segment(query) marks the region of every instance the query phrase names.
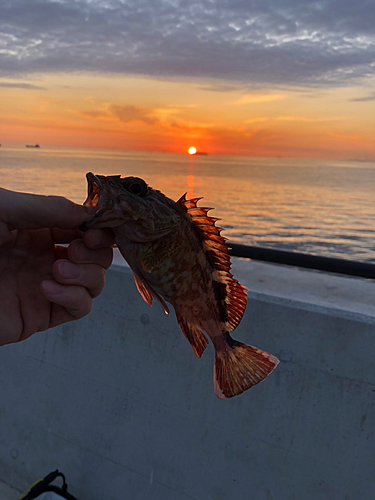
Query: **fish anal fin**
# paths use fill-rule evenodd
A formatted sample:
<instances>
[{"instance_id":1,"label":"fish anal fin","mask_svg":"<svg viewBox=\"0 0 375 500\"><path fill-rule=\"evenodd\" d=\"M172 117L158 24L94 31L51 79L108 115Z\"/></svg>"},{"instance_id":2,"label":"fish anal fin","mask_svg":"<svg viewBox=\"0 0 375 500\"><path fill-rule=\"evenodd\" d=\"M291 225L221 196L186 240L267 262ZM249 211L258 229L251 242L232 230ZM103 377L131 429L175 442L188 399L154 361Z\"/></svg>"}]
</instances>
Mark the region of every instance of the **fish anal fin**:
<instances>
[{"instance_id":1,"label":"fish anal fin","mask_svg":"<svg viewBox=\"0 0 375 500\"><path fill-rule=\"evenodd\" d=\"M152 303L153 297L160 304L166 314L168 315L170 314L169 309L166 303L162 297L156 292L143 280L139 277L133 272L133 275L136 286L143 299L152 307Z\"/></svg>"},{"instance_id":2,"label":"fish anal fin","mask_svg":"<svg viewBox=\"0 0 375 500\"><path fill-rule=\"evenodd\" d=\"M253 386L263 381L273 370L278 365L279 361L276 357L266 352L254 347L235 341L231 339L231 346L225 349L217 350L215 355L214 374L214 390L217 397L222 400L233 397L242 393Z\"/></svg>"},{"instance_id":3,"label":"fish anal fin","mask_svg":"<svg viewBox=\"0 0 375 500\"><path fill-rule=\"evenodd\" d=\"M192 323L177 315L177 320L182 331L189 342L195 355L200 358L208 345L208 341L205 335L201 329Z\"/></svg>"}]
</instances>

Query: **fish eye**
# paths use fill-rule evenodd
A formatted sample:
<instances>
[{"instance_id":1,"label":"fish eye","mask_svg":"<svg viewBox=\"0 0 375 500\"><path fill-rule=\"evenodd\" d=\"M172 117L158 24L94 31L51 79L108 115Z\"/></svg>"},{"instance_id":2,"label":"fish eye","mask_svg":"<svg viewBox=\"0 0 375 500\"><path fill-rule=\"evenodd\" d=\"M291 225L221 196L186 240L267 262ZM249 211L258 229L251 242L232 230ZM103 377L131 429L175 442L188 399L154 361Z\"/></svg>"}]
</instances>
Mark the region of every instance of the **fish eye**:
<instances>
[{"instance_id":1,"label":"fish eye","mask_svg":"<svg viewBox=\"0 0 375 500\"><path fill-rule=\"evenodd\" d=\"M129 177L124 179L122 185L123 183L124 188L130 192L131 193L138 196L144 196L147 194L148 190L147 184L142 179L134 177Z\"/></svg>"},{"instance_id":2,"label":"fish eye","mask_svg":"<svg viewBox=\"0 0 375 500\"><path fill-rule=\"evenodd\" d=\"M140 195L142 191L142 187L140 183L134 182L129 187L129 191L134 194L136 195Z\"/></svg>"}]
</instances>

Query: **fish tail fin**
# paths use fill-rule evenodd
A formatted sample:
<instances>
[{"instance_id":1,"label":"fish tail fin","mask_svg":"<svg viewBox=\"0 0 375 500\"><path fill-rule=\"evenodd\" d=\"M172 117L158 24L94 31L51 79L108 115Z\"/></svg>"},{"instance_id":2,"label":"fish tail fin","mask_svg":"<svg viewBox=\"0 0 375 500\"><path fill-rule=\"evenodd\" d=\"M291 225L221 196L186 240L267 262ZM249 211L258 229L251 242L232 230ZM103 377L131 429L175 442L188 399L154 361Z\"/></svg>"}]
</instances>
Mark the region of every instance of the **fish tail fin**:
<instances>
[{"instance_id":1,"label":"fish tail fin","mask_svg":"<svg viewBox=\"0 0 375 500\"><path fill-rule=\"evenodd\" d=\"M232 339L228 335L230 342L226 348L217 349L215 354L214 375L214 390L217 397L223 400L240 394L248 389L264 380L273 370L278 365L279 361L276 357L266 352L256 348L236 341Z\"/></svg>"}]
</instances>

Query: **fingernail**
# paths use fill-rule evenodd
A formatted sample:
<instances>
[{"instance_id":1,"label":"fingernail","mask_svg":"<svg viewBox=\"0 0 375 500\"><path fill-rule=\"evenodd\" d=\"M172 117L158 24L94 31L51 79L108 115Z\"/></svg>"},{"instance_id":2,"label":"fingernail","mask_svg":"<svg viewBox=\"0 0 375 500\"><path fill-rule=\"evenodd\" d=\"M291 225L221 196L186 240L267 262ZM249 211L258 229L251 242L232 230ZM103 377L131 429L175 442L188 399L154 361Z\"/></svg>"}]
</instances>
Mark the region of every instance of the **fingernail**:
<instances>
[{"instance_id":1,"label":"fingernail","mask_svg":"<svg viewBox=\"0 0 375 500\"><path fill-rule=\"evenodd\" d=\"M41 282L41 285L43 289L46 293L53 294L58 294L62 293L62 285L59 284L54 281L48 280Z\"/></svg>"},{"instance_id":2,"label":"fingernail","mask_svg":"<svg viewBox=\"0 0 375 500\"><path fill-rule=\"evenodd\" d=\"M79 277L81 273L80 268L76 265L70 262L66 262L62 261L63 262L58 262L58 270L62 277L69 279L77 278Z\"/></svg>"}]
</instances>

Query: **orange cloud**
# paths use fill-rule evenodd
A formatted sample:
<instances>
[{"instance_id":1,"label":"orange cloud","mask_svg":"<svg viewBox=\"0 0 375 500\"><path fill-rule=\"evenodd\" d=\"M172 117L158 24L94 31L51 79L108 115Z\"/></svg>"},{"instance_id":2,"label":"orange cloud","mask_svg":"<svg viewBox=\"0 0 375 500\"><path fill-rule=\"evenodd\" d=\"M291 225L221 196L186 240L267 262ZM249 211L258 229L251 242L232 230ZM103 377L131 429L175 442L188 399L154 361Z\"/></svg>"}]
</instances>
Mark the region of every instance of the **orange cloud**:
<instances>
[{"instance_id":1,"label":"orange cloud","mask_svg":"<svg viewBox=\"0 0 375 500\"><path fill-rule=\"evenodd\" d=\"M153 109L131 105L124 105L109 104L105 105L103 110L81 110L81 114L87 117L96 119L97 118L101 119L103 118L110 119L115 117L123 123L140 122L149 125L153 125L159 122L159 118L156 116L157 112Z\"/></svg>"},{"instance_id":2,"label":"orange cloud","mask_svg":"<svg viewBox=\"0 0 375 500\"><path fill-rule=\"evenodd\" d=\"M137 106L129 105L122 106L118 105L111 105L109 109L110 113L111 113L125 123L133 122L138 121L142 122L148 125L153 125L159 121L155 114L154 110L149 109Z\"/></svg>"},{"instance_id":3,"label":"orange cloud","mask_svg":"<svg viewBox=\"0 0 375 500\"><path fill-rule=\"evenodd\" d=\"M364 140L364 137L358 134L351 134L336 132L329 131L328 134L328 135L341 139L345 141L356 142L360 142Z\"/></svg>"},{"instance_id":4,"label":"orange cloud","mask_svg":"<svg viewBox=\"0 0 375 500\"><path fill-rule=\"evenodd\" d=\"M323 117L313 118L301 116L279 116L274 118L277 120L282 121L296 121L300 122L313 123L326 122L331 121L342 120L343 117Z\"/></svg>"},{"instance_id":5,"label":"orange cloud","mask_svg":"<svg viewBox=\"0 0 375 500\"><path fill-rule=\"evenodd\" d=\"M245 96L239 100L231 102L234 104L246 104L261 103L275 101L280 100L285 98L285 95L279 94L250 94Z\"/></svg>"}]
</instances>

